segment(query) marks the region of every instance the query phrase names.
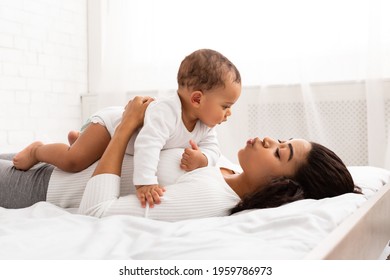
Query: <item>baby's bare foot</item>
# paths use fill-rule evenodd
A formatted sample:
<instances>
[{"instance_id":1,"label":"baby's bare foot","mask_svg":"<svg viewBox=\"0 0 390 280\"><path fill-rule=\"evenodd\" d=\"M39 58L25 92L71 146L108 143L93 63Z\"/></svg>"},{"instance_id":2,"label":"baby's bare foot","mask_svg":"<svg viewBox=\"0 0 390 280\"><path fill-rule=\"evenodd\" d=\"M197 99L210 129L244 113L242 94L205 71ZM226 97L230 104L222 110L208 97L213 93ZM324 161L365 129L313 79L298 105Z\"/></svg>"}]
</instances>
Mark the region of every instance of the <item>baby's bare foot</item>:
<instances>
[{"instance_id":1,"label":"baby's bare foot","mask_svg":"<svg viewBox=\"0 0 390 280\"><path fill-rule=\"evenodd\" d=\"M78 138L80 134L80 132L78 131L70 131L68 134L68 141L70 145L74 145L73 144Z\"/></svg>"},{"instance_id":2,"label":"baby's bare foot","mask_svg":"<svg viewBox=\"0 0 390 280\"><path fill-rule=\"evenodd\" d=\"M20 152L15 155L13 159L13 163L15 167L16 168L20 170L28 170L32 167L39 162L36 158L35 156L35 152L37 148L43 145L43 143L38 141L31 144L24 149Z\"/></svg>"}]
</instances>

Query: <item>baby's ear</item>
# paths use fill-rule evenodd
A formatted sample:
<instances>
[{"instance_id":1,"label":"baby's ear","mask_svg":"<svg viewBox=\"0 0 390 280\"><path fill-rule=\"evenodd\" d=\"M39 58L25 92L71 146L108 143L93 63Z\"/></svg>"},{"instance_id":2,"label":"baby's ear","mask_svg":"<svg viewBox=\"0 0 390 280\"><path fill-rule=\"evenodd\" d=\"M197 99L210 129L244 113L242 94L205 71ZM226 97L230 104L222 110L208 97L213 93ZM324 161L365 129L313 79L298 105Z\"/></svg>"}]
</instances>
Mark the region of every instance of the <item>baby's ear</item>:
<instances>
[{"instance_id":1,"label":"baby's ear","mask_svg":"<svg viewBox=\"0 0 390 280\"><path fill-rule=\"evenodd\" d=\"M194 91L191 93L190 100L191 104L197 107L199 106L203 97L203 93L200 91Z\"/></svg>"}]
</instances>

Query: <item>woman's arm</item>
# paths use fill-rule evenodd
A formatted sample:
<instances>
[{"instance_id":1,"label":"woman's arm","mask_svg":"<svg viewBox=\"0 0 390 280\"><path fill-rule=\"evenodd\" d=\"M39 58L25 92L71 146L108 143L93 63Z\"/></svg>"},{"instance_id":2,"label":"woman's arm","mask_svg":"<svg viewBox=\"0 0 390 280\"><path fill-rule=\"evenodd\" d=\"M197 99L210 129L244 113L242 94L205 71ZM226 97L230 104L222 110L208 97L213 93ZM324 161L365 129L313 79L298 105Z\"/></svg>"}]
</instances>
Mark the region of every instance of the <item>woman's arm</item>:
<instances>
[{"instance_id":1,"label":"woman's arm","mask_svg":"<svg viewBox=\"0 0 390 280\"><path fill-rule=\"evenodd\" d=\"M136 97L128 103L122 116L122 119L120 123L117 127L106 149L98 163L97 167L92 175L92 178L101 174L108 174L115 175L120 177L121 175L122 164L127 145L131 137L142 124L144 119L146 108L153 100L151 97ZM142 207L146 207L146 202L148 202L150 207L161 202L160 198L163 194L164 188L158 187L159 188L154 188L137 195L140 201Z\"/></svg>"},{"instance_id":2,"label":"woman's arm","mask_svg":"<svg viewBox=\"0 0 390 280\"><path fill-rule=\"evenodd\" d=\"M117 127L112 138L97 165L91 177L87 183L79 208L79 213L101 217L108 211L113 203L119 199L120 191L120 180L122 165L127 145L131 137L136 131L138 127L142 126L145 111L147 107L153 99L148 97L136 97L128 103L122 116L121 122Z\"/></svg>"},{"instance_id":3,"label":"woman's arm","mask_svg":"<svg viewBox=\"0 0 390 280\"><path fill-rule=\"evenodd\" d=\"M149 97L136 97L128 103L123 114L121 123L117 127L113 136L101 158L92 176L93 177L100 174L112 174L120 176L121 174L122 163L127 145L131 137L143 123L144 116L147 106L154 100Z\"/></svg>"}]
</instances>

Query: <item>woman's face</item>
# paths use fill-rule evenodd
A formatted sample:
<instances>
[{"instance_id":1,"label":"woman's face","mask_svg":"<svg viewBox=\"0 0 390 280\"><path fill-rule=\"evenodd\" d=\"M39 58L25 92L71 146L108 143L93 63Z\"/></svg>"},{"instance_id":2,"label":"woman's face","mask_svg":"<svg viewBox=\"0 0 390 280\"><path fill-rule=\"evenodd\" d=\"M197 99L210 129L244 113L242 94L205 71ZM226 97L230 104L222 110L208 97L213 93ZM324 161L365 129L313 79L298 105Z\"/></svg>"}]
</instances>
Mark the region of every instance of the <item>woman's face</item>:
<instances>
[{"instance_id":1,"label":"woman's face","mask_svg":"<svg viewBox=\"0 0 390 280\"><path fill-rule=\"evenodd\" d=\"M263 140L256 138L248 140L245 147L238 152L238 159L243 170L250 179L260 184L267 184L271 179L283 176L289 178L293 177L296 171L301 164L304 163L311 148L311 144L307 141L303 139L293 139L286 141L280 141L267 137L266 136Z\"/></svg>"}]
</instances>

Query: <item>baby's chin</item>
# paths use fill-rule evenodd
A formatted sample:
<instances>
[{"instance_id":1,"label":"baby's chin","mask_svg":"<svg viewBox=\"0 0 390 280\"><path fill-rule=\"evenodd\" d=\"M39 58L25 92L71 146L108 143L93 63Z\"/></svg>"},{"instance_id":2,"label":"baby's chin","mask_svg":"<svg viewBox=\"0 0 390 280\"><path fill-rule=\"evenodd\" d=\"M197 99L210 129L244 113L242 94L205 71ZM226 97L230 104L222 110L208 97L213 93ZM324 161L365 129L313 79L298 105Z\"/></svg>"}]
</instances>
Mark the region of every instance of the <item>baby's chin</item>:
<instances>
[{"instance_id":1,"label":"baby's chin","mask_svg":"<svg viewBox=\"0 0 390 280\"><path fill-rule=\"evenodd\" d=\"M218 125L220 124L213 124L209 125L211 124L206 124L207 127L212 128L216 127Z\"/></svg>"},{"instance_id":2,"label":"baby's chin","mask_svg":"<svg viewBox=\"0 0 390 280\"><path fill-rule=\"evenodd\" d=\"M226 121L221 121L221 122L213 124L203 122L207 127L212 128L217 127L215 126L220 125L224 123Z\"/></svg>"}]
</instances>

